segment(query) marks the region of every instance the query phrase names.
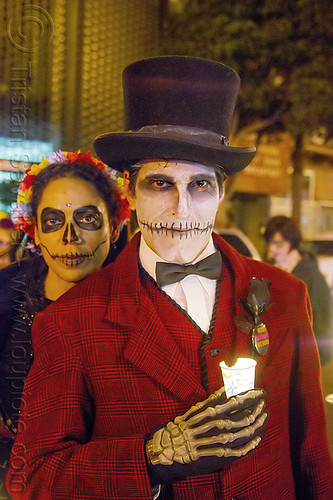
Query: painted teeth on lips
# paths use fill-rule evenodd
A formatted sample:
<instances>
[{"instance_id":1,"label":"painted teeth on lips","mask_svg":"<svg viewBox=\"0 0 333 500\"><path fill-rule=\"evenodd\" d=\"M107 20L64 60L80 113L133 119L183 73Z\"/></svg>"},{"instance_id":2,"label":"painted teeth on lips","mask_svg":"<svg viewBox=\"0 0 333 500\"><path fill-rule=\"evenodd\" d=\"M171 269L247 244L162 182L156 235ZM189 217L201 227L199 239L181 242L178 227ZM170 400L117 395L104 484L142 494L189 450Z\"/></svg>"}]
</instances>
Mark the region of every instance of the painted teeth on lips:
<instances>
[{"instance_id":1,"label":"painted teeth on lips","mask_svg":"<svg viewBox=\"0 0 333 500\"><path fill-rule=\"evenodd\" d=\"M171 224L167 223L163 224L164 223L155 223L155 224L148 222L144 221L140 221L142 225L146 227L152 231L162 231L162 230L166 231L181 232L186 233L184 232L198 231L210 228L211 224L208 222L206 226L199 224L201 223L196 224L192 222L188 222L180 223L182 222L175 223L177 222L172 222Z\"/></svg>"},{"instance_id":2,"label":"painted teeth on lips","mask_svg":"<svg viewBox=\"0 0 333 500\"><path fill-rule=\"evenodd\" d=\"M60 256L55 255L55 258L66 259L87 258L88 257L90 257L94 255L91 253L87 254L71 253L65 253L67 254L59 255Z\"/></svg>"},{"instance_id":3,"label":"painted teeth on lips","mask_svg":"<svg viewBox=\"0 0 333 500\"><path fill-rule=\"evenodd\" d=\"M79 266L87 260L85 259L89 259L94 255L92 254L66 254L62 256L57 256L56 258L66 266L69 267L75 267Z\"/></svg>"}]
</instances>

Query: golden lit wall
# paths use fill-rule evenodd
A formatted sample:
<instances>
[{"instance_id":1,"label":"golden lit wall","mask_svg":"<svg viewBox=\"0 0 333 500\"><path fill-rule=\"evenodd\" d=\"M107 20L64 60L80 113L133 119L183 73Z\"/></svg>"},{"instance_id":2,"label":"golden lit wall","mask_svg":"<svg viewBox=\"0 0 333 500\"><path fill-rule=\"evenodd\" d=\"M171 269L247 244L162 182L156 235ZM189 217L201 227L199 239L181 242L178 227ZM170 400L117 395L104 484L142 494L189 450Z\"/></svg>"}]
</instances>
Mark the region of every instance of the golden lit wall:
<instances>
[{"instance_id":1,"label":"golden lit wall","mask_svg":"<svg viewBox=\"0 0 333 500\"><path fill-rule=\"evenodd\" d=\"M14 142L31 138L46 140L49 134L50 102L49 97L51 93L50 76L52 69L51 52L53 29L53 22L50 12L51 2L47 0L41 0L37 2L14 0L10 1L0 0L0 23L1 27L0 54L0 136L10 136Z\"/></svg>"},{"instance_id":2,"label":"golden lit wall","mask_svg":"<svg viewBox=\"0 0 333 500\"><path fill-rule=\"evenodd\" d=\"M123 129L123 113L121 75L123 68L130 62L157 54L160 19L160 0L33 0L0 0L0 24L5 28L0 39L0 90L1 134L8 133L8 127L14 131L15 120L10 120L17 92L22 94L20 101L26 106L17 111L16 120L20 122L22 129L26 125L26 137L47 140L51 135L59 138L59 145L65 149L79 148L83 150L92 148L92 140L99 133ZM15 86L20 85L21 90L15 90Z\"/></svg>"},{"instance_id":3,"label":"golden lit wall","mask_svg":"<svg viewBox=\"0 0 333 500\"><path fill-rule=\"evenodd\" d=\"M159 0L88 0L80 2L62 0L55 2L54 18L55 22L55 33L53 49L52 96L51 117L53 124L61 123L66 133L64 144L67 148L79 146L83 149L91 148L92 139L99 133L123 129L123 111L121 74L124 67L132 61L157 54L159 22ZM78 8L82 2L83 9Z\"/></svg>"}]
</instances>

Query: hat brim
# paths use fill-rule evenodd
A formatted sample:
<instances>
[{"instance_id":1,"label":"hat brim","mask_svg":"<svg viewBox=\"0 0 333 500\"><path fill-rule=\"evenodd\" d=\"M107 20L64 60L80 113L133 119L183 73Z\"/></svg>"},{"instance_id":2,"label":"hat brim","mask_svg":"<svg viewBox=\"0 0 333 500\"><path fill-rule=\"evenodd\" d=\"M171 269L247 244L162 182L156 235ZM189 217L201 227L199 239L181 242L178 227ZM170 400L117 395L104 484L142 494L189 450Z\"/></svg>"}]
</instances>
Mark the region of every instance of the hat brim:
<instances>
[{"instance_id":1,"label":"hat brim","mask_svg":"<svg viewBox=\"0 0 333 500\"><path fill-rule=\"evenodd\" d=\"M216 147L198 142L180 140L172 138L160 137L156 134L129 132L104 134L95 138L93 145L97 156L105 163L116 170L121 171L128 169L132 165L143 159L163 158L166 159L176 159L220 166L228 176L233 175L239 172L249 165L255 155L256 151L256 147L234 147L223 145Z\"/></svg>"}]
</instances>

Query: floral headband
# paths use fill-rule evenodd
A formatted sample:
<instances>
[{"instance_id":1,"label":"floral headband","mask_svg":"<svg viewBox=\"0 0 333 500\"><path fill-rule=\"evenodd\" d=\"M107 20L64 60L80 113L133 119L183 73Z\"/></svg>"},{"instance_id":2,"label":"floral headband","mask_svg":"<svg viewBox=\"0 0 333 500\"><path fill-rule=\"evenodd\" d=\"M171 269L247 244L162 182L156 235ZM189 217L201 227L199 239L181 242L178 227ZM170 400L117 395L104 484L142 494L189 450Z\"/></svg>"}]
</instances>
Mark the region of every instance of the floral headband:
<instances>
[{"instance_id":1,"label":"floral headband","mask_svg":"<svg viewBox=\"0 0 333 500\"><path fill-rule=\"evenodd\" d=\"M116 193L120 214L120 223L123 224L130 218L130 206L125 194L125 189L124 180L116 175L115 171L110 168L105 164L90 155L90 151L81 154L80 150L73 152L68 152L60 150L42 158L41 164L33 164L30 168L25 171L25 176L18 188L18 193L16 206L13 211L13 217L16 227L27 234L30 238L34 239L34 223L32 215L32 209L31 205L33 194L33 185L39 173L50 165L57 163L66 163L71 164L77 162L95 165L98 169L103 170L113 179L116 185Z\"/></svg>"}]
</instances>

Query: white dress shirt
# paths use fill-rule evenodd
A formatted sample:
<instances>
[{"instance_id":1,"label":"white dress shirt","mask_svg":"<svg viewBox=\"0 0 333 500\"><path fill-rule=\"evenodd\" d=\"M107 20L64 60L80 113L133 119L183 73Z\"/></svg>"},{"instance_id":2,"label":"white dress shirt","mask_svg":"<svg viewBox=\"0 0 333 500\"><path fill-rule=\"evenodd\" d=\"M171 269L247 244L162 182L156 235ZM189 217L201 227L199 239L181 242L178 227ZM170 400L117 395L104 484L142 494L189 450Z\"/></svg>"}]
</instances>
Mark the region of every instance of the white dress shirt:
<instances>
[{"instance_id":1,"label":"white dress shirt","mask_svg":"<svg viewBox=\"0 0 333 500\"><path fill-rule=\"evenodd\" d=\"M215 299L216 280L212 280L198 275L189 275L179 282L173 283L162 287L162 290L174 300L180 307L184 309L200 328L207 333L210 325ZM141 235L139 254L140 261L143 267L150 276L156 281L156 262L167 262L159 257L155 252L150 249ZM204 250L191 264L194 264L216 252L212 237Z\"/></svg>"}]
</instances>

